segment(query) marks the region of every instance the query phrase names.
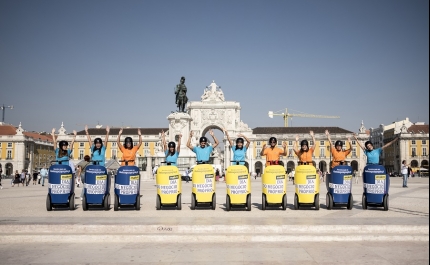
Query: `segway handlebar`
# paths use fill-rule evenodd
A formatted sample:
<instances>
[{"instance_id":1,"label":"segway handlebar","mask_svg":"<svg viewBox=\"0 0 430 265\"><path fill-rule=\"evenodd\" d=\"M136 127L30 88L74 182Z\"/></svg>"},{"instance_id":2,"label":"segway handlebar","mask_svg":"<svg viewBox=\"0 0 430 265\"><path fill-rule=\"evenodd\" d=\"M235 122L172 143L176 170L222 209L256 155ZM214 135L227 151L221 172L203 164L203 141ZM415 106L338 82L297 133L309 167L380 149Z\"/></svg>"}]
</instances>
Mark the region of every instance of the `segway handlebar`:
<instances>
[{"instance_id":1,"label":"segway handlebar","mask_svg":"<svg viewBox=\"0 0 430 265\"><path fill-rule=\"evenodd\" d=\"M269 165L280 165L280 161L276 160L269 160L268 163L269 161Z\"/></svg>"},{"instance_id":2,"label":"segway handlebar","mask_svg":"<svg viewBox=\"0 0 430 265\"><path fill-rule=\"evenodd\" d=\"M240 162L244 162L246 161L238 160L232 160L229 162L233 162L237 164L235 165L240 165Z\"/></svg>"},{"instance_id":3,"label":"segway handlebar","mask_svg":"<svg viewBox=\"0 0 430 265\"><path fill-rule=\"evenodd\" d=\"M201 161L196 161L197 164L209 164L209 161L205 161L199 160Z\"/></svg>"},{"instance_id":4,"label":"segway handlebar","mask_svg":"<svg viewBox=\"0 0 430 265\"><path fill-rule=\"evenodd\" d=\"M159 162L162 164L171 165L172 163L173 162L162 161L164 162Z\"/></svg>"},{"instance_id":5,"label":"segway handlebar","mask_svg":"<svg viewBox=\"0 0 430 265\"><path fill-rule=\"evenodd\" d=\"M121 160L118 162L125 162L125 165L128 166L128 162L134 162L134 160Z\"/></svg>"},{"instance_id":6,"label":"segway handlebar","mask_svg":"<svg viewBox=\"0 0 430 265\"><path fill-rule=\"evenodd\" d=\"M57 163L61 165L63 162L70 162L67 160L68 161L60 160L54 160L49 162L52 164L53 163Z\"/></svg>"},{"instance_id":7,"label":"segway handlebar","mask_svg":"<svg viewBox=\"0 0 430 265\"><path fill-rule=\"evenodd\" d=\"M313 162L300 162L299 160L298 165L313 165Z\"/></svg>"},{"instance_id":8,"label":"segway handlebar","mask_svg":"<svg viewBox=\"0 0 430 265\"><path fill-rule=\"evenodd\" d=\"M93 165L99 165L100 162L102 162L102 160L91 160L89 161L93 163Z\"/></svg>"}]
</instances>

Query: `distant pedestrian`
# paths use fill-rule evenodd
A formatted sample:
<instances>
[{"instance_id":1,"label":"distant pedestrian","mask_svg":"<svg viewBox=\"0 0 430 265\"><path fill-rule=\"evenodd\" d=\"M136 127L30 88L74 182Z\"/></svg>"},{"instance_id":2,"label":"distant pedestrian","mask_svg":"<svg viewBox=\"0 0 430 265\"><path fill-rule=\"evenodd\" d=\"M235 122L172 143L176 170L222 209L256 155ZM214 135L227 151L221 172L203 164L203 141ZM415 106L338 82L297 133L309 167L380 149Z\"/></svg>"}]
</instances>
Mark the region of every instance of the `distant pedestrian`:
<instances>
[{"instance_id":1,"label":"distant pedestrian","mask_svg":"<svg viewBox=\"0 0 430 265\"><path fill-rule=\"evenodd\" d=\"M294 183L295 174L295 170L294 168L291 172L291 178Z\"/></svg>"},{"instance_id":2,"label":"distant pedestrian","mask_svg":"<svg viewBox=\"0 0 430 265\"><path fill-rule=\"evenodd\" d=\"M155 179L157 172L158 168L158 164L154 166L156 167L153 168L152 175L153 173L153 179Z\"/></svg>"},{"instance_id":3,"label":"distant pedestrian","mask_svg":"<svg viewBox=\"0 0 430 265\"><path fill-rule=\"evenodd\" d=\"M358 182L359 175L358 177L358 171L356 170L354 170L353 175L354 181L355 179L355 184L358 184L359 180Z\"/></svg>"},{"instance_id":4,"label":"distant pedestrian","mask_svg":"<svg viewBox=\"0 0 430 265\"><path fill-rule=\"evenodd\" d=\"M190 178L189 175L190 168L189 167L185 170L186 182L187 183L189 183Z\"/></svg>"},{"instance_id":5,"label":"distant pedestrian","mask_svg":"<svg viewBox=\"0 0 430 265\"><path fill-rule=\"evenodd\" d=\"M20 180L22 185L24 186L25 184L25 180L26 174L24 169L23 169L20 175Z\"/></svg>"},{"instance_id":6,"label":"distant pedestrian","mask_svg":"<svg viewBox=\"0 0 430 265\"><path fill-rule=\"evenodd\" d=\"M409 169L408 171L409 165L407 165L406 160L403 160L402 163L401 169L401 173L403 177L403 188L407 188L408 175Z\"/></svg>"},{"instance_id":7,"label":"distant pedestrian","mask_svg":"<svg viewBox=\"0 0 430 265\"><path fill-rule=\"evenodd\" d=\"M18 184L18 188L19 186L19 185L21 182L21 174L17 171L19 170L16 170L12 185L13 188L15 184Z\"/></svg>"},{"instance_id":8,"label":"distant pedestrian","mask_svg":"<svg viewBox=\"0 0 430 265\"><path fill-rule=\"evenodd\" d=\"M31 175L28 170L25 171L26 175L26 186L28 186L32 178Z\"/></svg>"},{"instance_id":9,"label":"distant pedestrian","mask_svg":"<svg viewBox=\"0 0 430 265\"><path fill-rule=\"evenodd\" d=\"M91 164L89 155L85 155L84 158L84 160L79 163L78 162L77 169L78 167L77 173L77 177L79 182L82 182L82 189L80 199L83 200L84 191L85 183L85 171L87 166Z\"/></svg>"},{"instance_id":10,"label":"distant pedestrian","mask_svg":"<svg viewBox=\"0 0 430 265\"><path fill-rule=\"evenodd\" d=\"M33 173L33 185L36 185L37 183L37 181L39 173L35 170Z\"/></svg>"},{"instance_id":11,"label":"distant pedestrian","mask_svg":"<svg viewBox=\"0 0 430 265\"><path fill-rule=\"evenodd\" d=\"M1 183L2 178L2 174L0 172L0 189L3 189L3 187Z\"/></svg>"},{"instance_id":12,"label":"distant pedestrian","mask_svg":"<svg viewBox=\"0 0 430 265\"><path fill-rule=\"evenodd\" d=\"M47 171L46 167L43 167L40 172L40 176L42 181L41 182L43 187L44 185L45 178L49 177L48 176L48 169Z\"/></svg>"},{"instance_id":13,"label":"distant pedestrian","mask_svg":"<svg viewBox=\"0 0 430 265\"><path fill-rule=\"evenodd\" d=\"M216 181L219 181L220 175L219 169L216 169L215 175Z\"/></svg>"}]
</instances>

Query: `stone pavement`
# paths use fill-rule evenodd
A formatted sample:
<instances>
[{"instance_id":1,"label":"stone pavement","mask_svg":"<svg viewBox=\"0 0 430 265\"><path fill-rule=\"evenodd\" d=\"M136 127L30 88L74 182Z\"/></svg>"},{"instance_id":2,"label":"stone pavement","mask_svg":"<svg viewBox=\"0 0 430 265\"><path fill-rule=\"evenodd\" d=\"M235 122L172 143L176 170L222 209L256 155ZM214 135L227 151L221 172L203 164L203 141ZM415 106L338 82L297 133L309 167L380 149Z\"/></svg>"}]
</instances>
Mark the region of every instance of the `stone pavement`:
<instances>
[{"instance_id":1,"label":"stone pavement","mask_svg":"<svg viewBox=\"0 0 430 265\"><path fill-rule=\"evenodd\" d=\"M141 210L104 211L100 209L82 210L80 200L76 199L76 211L60 209L47 212L45 206L47 186L10 187L3 181L4 190L0 190L0 264L120 264L124 263L191 264L308 264L331 264L335 263L362 264L429 264L429 178L415 178L410 180L408 188L402 188L401 178L392 178L390 192L390 210L386 212L379 208L361 209L362 183L353 185L354 206L352 210L341 209L327 210L325 206L325 183L321 183L321 209L317 211L313 209L293 210L294 187L290 181L287 188L288 208L285 212L278 208L261 211L261 179L252 180L252 212L241 209L225 210L226 183L217 182L217 210L203 209L190 210L191 184L183 182L182 211L169 208L156 211L155 206L156 189L153 181L141 182ZM80 194L81 188L76 188L76 194Z\"/></svg>"}]
</instances>

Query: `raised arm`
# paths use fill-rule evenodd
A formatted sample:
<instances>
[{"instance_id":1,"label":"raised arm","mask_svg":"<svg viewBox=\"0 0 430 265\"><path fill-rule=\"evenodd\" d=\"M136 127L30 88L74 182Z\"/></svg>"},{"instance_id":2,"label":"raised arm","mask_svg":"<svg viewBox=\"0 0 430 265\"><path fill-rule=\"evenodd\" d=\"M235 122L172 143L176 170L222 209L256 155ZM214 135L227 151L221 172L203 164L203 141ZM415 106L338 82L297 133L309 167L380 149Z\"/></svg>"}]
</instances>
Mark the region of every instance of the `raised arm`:
<instances>
[{"instance_id":1,"label":"raised arm","mask_svg":"<svg viewBox=\"0 0 430 265\"><path fill-rule=\"evenodd\" d=\"M212 137L214 141L214 145L212 146L214 150L218 145L219 143L212 130L210 130L209 133Z\"/></svg>"},{"instance_id":2,"label":"raised arm","mask_svg":"<svg viewBox=\"0 0 430 265\"><path fill-rule=\"evenodd\" d=\"M230 145L231 148L233 145L233 143L230 138L228 134L227 130L223 129L224 134L227 136L228 141Z\"/></svg>"},{"instance_id":3,"label":"raised arm","mask_svg":"<svg viewBox=\"0 0 430 265\"><path fill-rule=\"evenodd\" d=\"M354 133L353 132L353 136L356 141L362 150L366 150L366 149L357 138L356 134Z\"/></svg>"},{"instance_id":4,"label":"raised arm","mask_svg":"<svg viewBox=\"0 0 430 265\"><path fill-rule=\"evenodd\" d=\"M247 142L245 147L248 149L249 145L250 145L250 141L245 135L241 134L237 135L240 137L243 137L246 141Z\"/></svg>"},{"instance_id":5,"label":"raised arm","mask_svg":"<svg viewBox=\"0 0 430 265\"><path fill-rule=\"evenodd\" d=\"M195 148L191 145L191 139L193 136L193 131L190 131L189 137L187 143L187 147L192 150Z\"/></svg>"},{"instance_id":6,"label":"raised arm","mask_svg":"<svg viewBox=\"0 0 430 265\"><path fill-rule=\"evenodd\" d=\"M105 145L107 147L108 142L109 138L110 127L108 125L106 128Z\"/></svg>"},{"instance_id":7,"label":"raised arm","mask_svg":"<svg viewBox=\"0 0 430 265\"><path fill-rule=\"evenodd\" d=\"M287 145L285 141L284 142L283 140L282 145L284 149L284 153L281 155L286 156L287 154Z\"/></svg>"},{"instance_id":8,"label":"raised arm","mask_svg":"<svg viewBox=\"0 0 430 265\"><path fill-rule=\"evenodd\" d=\"M168 150L167 144L165 138L165 134L163 130L162 129L161 136L161 137L163 149L164 153L167 149Z\"/></svg>"},{"instance_id":9,"label":"raised arm","mask_svg":"<svg viewBox=\"0 0 430 265\"><path fill-rule=\"evenodd\" d=\"M297 134L295 137L294 146L293 144L293 149L296 154L300 151L298 147L299 146L298 142L299 144L299 137Z\"/></svg>"},{"instance_id":10,"label":"raised arm","mask_svg":"<svg viewBox=\"0 0 430 265\"><path fill-rule=\"evenodd\" d=\"M179 134L178 137L177 151L178 155L180 153L180 149L181 143L182 134Z\"/></svg>"},{"instance_id":11,"label":"raised arm","mask_svg":"<svg viewBox=\"0 0 430 265\"><path fill-rule=\"evenodd\" d=\"M313 143L312 147L309 148L312 149L314 150L317 144L316 140L315 139L314 132L312 131L310 131L310 133Z\"/></svg>"},{"instance_id":12,"label":"raised arm","mask_svg":"<svg viewBox=\"0 0 430 265\"><path fill-rule=\"evenodd\" d=\"M353 148L352 142L349 136L348 139L347 139L350 146L349 150L353 151L352 150L352 146Z\"/></svg>"},{"instance_id":13,"label":"raised arm","mask_svg":"<svg viewBox=\"0 0 430 265\"><path fill-rule=\"evenodd\" d=\"M123 130L123 128L121 128L118 134L117 141L117 145L119 149L123 149L123 145L121 144L120 140Z\"/></svg>"},{"instance_id":14,"label":"raised arm","mask_svg":"<svg viewBox=\"0 0 430 265\"><path fill-rule=\"evenodd\" d=\"M85 131L89 145L90 149L92 145L91 137L88 132L88 127L89 126L85 125Z\"/></svg>"},{"instance_id":15,"label":"raised arm","mask_svg":"<svg viewBox=\"0 0 430 265\"><path fill-rule=\"evenodd\" d=\"M76 130L73 130L73 133L74 135L71 143L70 152L74 151L73 150L75 139L77 134Z\"/></svg>"},{"instance_id":16,"label":"raised arm","mask_svg":"<svg viewBox=\"0 0 430 265\"><path fill-rule=\"evenodd\" d=\"M264 156L264 151L266 147L266 143L264 143L262 149L260 153L260 156Z\"/></svg>"},{"instance_id":17,"label":"raised arm","mask_svg":"<svg viewBox=\"0 0 430 265\"><path fill-rule=\"evenodd\" d=\"M51 133L52 139L53 137L53 141L54 151L57 147L57 143L55 133L55 128L53 128Z\"/></svg>"},{"instance_id":18,"label":"raised arm","mask_svg":"<svg viewBox=\"0 0 430 265\"><path fill-rule=\"evenodd\" d=\"M399 139L399 136L397 136L397 137L382 147L381 148L382 150L389 146Z\"/></svg>"},{"instance_id":19,"label":"raised arm","mask_svg":"<svg viewBox=\"0 0 430 265\"><path fill-rule=\"evenodd\" d=\"M137 149L138 151L141 146L142 144L142 140L141 131L139 127L138 132L139 138L139 142L137 146Z\"/></svg>"},{"instance_id":20,"label":"raised arm","mask_svg":"<svg viewBox=\"0 0 430 265\"><path fill-rule=\"evenodd\" d=\"M332 148L332 143L328 129L327 131L326 129L325 133L327 136L327 138L329 142L330 148Z\"/></svg>"}]
</instances>

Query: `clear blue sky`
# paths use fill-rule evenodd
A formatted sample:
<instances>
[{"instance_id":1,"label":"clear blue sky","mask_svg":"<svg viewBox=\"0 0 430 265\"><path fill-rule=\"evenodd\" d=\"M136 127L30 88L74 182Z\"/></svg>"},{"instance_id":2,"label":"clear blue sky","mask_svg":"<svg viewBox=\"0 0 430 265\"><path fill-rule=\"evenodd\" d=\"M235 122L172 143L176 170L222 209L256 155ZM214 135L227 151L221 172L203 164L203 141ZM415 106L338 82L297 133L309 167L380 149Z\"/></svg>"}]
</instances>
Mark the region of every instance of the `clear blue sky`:
<instances>
[{"instance_id":1,"label":"clear blue sky","mask_svg":"<svg viewBox=\"0 0 430 265\"><path fill-rule=\"evenodd\" d=\"M15 1L1 0L0 8L0 104L15 105L13 110L6 110L5 122L17 125L20 121L27 130L48 131L64 122L68 131L84 129L80 124L121 126L168 127L167 116L175 109L173 88L179 81L181 76L185 76L189 100L200 100L204 88L213 80L222 87L226 100L239 101L242 107L242 120L252 128L263 126L283 126L282 117L269 118L267 112L287 108L312 114L340 115L342 119L319 119L293 118L293 126L337 126L357 132L362 119L367 128L389 123L409 117L413 121L429 122L429 2L424 0L404 1L248 1L96 1Z\"/></svg>"}]
</instances>

